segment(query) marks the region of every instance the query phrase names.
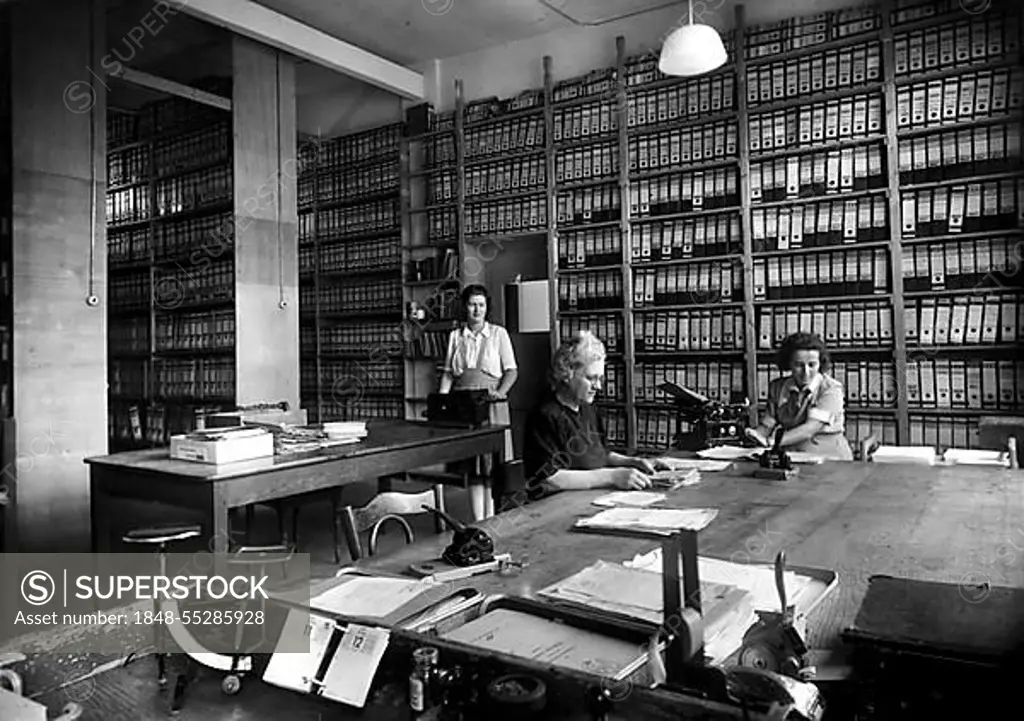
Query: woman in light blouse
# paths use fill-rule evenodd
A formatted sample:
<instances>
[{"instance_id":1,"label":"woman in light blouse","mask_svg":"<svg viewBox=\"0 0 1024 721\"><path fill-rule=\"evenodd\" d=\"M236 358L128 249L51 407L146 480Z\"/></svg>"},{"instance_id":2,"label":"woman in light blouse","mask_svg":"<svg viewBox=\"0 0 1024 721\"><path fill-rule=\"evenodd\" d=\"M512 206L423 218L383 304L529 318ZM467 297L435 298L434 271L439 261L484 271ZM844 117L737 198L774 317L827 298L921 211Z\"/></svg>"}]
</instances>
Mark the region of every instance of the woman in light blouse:
<instances>
[{"instance_id":1,"label":"woman in light blouse","mask_svg":"<svg viewBox=\"0 0 1024 721\"><path fill-rule=\"evenodd\" d=\"M517 364L509 335L503 327L489 322L491 305L489 293L483 285L474 284L466 287L460 296L465 320L450 336L439 392L444 394L452 390L487 390L491 399L490 420L491 424L510 425L511 419L507 398L518 377ZM489 499L485 498L482 488L471 486L471 500L475 513L478 506L490 507ZM507 430L505 443L507 460L514 457L511 430Z\"/></svg>"},{"instance_id":2,"label":"woman in light blouse","mask_svg":"<svg viewBox=\"0 0 1024 721\"><path fill-rule=\"evenodd\" d=\"M779 370L790 373L769 383L767 412L758 427L747 431L747 436L766 448L774 445L773 434L780 426L784 431L780 446L785 450L811 453L832 460L853 460L852 452L845 435L844 392L842 384L826 373L830 368L830 357L827 349L818 335L800 332L791 335L784 340L777 356Z\"/></svg>"}]
</instances>

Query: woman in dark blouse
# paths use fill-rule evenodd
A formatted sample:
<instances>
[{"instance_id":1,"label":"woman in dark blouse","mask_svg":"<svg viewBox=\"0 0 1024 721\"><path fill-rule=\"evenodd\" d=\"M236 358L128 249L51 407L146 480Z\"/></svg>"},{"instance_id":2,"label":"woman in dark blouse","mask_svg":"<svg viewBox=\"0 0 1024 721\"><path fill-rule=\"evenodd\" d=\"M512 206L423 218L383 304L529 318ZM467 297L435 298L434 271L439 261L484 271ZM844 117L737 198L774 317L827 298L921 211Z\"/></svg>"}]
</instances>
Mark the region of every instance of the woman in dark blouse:
<instances>
[{"instance_id":1,"label":"woman in dark blouse","mask_svg":"<svg viewBox=\"0 0 1024 721\"><path fill-rule=\"evenodd\" d=\"M606 449L604 428L593 403L603 383L606 353L603 343L589 331L583 331L562 345L553 356L549 377L553 393L531 414L526 431L524 453L524 467L531 496L538 497L559 491L601 488L644 489L651 486L650 476L657 468L652 461L611 452Z\"/></svg>"}]
</instances>

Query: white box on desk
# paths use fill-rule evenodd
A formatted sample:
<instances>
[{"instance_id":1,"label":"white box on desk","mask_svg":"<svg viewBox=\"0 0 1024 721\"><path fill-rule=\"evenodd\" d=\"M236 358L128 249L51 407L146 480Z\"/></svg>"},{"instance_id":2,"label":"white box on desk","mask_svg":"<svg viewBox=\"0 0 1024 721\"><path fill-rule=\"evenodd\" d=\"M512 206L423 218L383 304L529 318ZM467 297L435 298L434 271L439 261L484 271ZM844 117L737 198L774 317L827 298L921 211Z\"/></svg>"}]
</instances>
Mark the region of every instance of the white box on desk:
<instances>
[{"instance_id":1,"label":"white box on desk","mask_svg":"<svg viewBox=\"0 0 1024 721\"><path fill-rule=\"evenodd\" d=\"M229 433L225 434L225 429L212 429L208 431L199 431L186 435L172 436L170 440L170 455L172 459L186 460L217 465L274 456L274 435L268 432L234 436ZM221 434L225 437L213 439ZM209 441L202 438L209 435Z\"/></svg>"}]
</instances>

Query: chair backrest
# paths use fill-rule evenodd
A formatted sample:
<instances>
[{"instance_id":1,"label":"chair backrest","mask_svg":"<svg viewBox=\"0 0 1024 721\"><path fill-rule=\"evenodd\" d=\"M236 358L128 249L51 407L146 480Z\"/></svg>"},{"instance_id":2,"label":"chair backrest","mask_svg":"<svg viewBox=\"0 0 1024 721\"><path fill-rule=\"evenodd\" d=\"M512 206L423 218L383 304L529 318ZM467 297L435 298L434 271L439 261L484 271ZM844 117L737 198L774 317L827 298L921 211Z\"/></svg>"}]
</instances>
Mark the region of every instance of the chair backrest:
<instances>
[{"instance_id":1,"label":"chair backrest","mask_svg":"<svg viewBox=\"0 0 1024 721\"><path fill-rule=\"evenodd\" d=\"M364 557L360 534L369 531L369 555L376 554L378 534L381 528L388 520L397 523L403 530L407 543L412 543L414 539L413 531L404 517L426 513L423 506L445 510L443 486L438 485L420 493L385 492L377 495L362 507L343 506L338 511L352 560L357 561Z\"/></svg>"}]
</instances>

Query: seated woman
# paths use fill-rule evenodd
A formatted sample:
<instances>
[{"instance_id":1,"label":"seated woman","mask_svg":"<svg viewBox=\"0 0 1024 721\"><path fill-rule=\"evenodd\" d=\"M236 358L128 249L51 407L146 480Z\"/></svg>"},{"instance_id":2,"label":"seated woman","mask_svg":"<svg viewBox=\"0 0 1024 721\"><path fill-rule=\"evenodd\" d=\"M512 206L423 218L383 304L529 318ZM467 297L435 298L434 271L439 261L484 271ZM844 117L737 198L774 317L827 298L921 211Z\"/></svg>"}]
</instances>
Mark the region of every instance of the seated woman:
<instances>
[{"instance_id":1,"label":"seated woman","mask_svg":"<svg viewBox=\"0 0 1024 721\"><path fill-rule=\"evenodd\" d=\"M531 415L526 429L523 460L530 496L536 498L558 491L600 488L645 489L651 486L649 475L655 471L655 465L650 460L622 455L606 450L604 426L593 404L603 382L606 352L603 343L589 331L583 331L562 345L553 356L549 376L552 393Z\"/></svg>"},{"instance_id":2,"label":"seated woman","mask_svg":"<svg viewBox=\"0 0 1024 721\"><path fill-rule=\"evenodd\" d=\"M777 365L783 372L790 371L789 375L774 380L769 384L767 412L758 427L747 431L747 436L764 447L774 446L774 434L780 426L784 431L780 444L784 450L812 453L830 460L853 460L852 452L844 433L844 394L842 385L826 373L830 367L829 352L820 338L813 334L801 332L790 335L784 340L777 356Z\"/></svg>"}]
</instances>

